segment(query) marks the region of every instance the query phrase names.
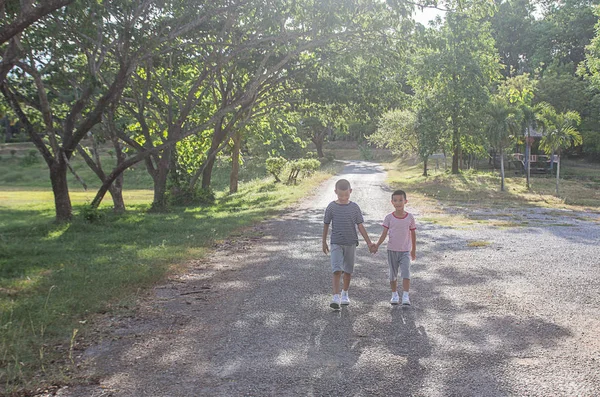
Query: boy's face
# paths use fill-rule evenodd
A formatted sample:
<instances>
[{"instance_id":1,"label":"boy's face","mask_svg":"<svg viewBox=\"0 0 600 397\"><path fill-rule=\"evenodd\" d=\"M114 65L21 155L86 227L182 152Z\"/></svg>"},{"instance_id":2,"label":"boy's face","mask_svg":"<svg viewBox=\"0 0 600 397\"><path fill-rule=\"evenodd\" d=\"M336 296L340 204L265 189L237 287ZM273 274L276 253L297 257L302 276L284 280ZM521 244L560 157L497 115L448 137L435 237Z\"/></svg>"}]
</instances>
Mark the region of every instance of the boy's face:
<instances>
[{"instance_id":1,"label":"boy's face","mask_svg":"<svg viewBox=\"0 0 600 397\"><path fill-rule=\"evenodd\" d=\"M347 203L349 200L350 195L352 191L352 189L343 190L339 189L336 189L334 190L338 198L338 201L341 203Z\"/></svg>"},{"instance_id":2,"label":"boy's face","mask_svg":"<svg viewBox=\"0 0 600 397\"><path fill-rule=\"evenodd\" d=\"M407 203L407 201L404 197L403 195L394 195L391 202L397 211L403 211L406 203Z\"/></svg>"}]
</instances>

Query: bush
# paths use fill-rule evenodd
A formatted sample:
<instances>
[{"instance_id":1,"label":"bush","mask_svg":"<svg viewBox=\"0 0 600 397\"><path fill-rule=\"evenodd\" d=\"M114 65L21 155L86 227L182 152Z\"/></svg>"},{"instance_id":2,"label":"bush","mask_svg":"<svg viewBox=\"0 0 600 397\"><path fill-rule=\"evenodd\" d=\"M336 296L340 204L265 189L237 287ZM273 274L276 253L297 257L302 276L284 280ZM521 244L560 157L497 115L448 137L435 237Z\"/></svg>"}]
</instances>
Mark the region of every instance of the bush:
<instances>
[{"instance_id":1,"label":"bush","mask_svg":"<svg viewBox=\"0 0 600 397\"><path fill-rule=\"evenodd\" d=\"M178 188L174 186L169 191L167 195L168 203L173 206L210 205L214 204L216 198L212 189L208 188L198 188L191 190L188 188Z\"/></svg>"},{"instance_id":2,"label":"bush","mask_svg":"<svg viewBox=\"0 0 600 397\"><path fill-rule=\"evenodd\" d=\"M275 177L276 182L281 182L280 177L281 173L285 167L288 162L285 158L280 156L278 157L271 157L266 159L266 171Z\"/></svg>"},{"instance_id":3,"label":"bush","mask_svg":"<svg viewBox=\"0 0 600 397\"><path fill-rule=\"evenodd\" d=\"M38 153L38 151L34 149L30 149L32 150L29 150L27 155L21 159L21 165L24 166L30 166L39 162Z\"/></svg>"},{"instance_id":4,"label":"bush","mask_svg":"<svg viewBox=\"0 0 600 397\"><path fill-rule=\"evenodd\" d=\"M17 152L17 150L13 149L11 149L10 152L11 156L14 158Z\"/></svg>"},{"instance_id":5,"label":"bush","mask_svg":"<svg viewBox=\"0 0 600 397\"><path fill-rule=\"evenodd\" d=\"M90 223L94 223L98 221L102 218L103 215L98 208L94 207L90 204L86 204L81 207L81 209L80 214L85 221Z\"/></svg>"},{"instance_id":6,"label":"bush","mask_svg":"<svg viewBox=\"0 0 600 397\"><path fill-rule=\"evenodd\" d=\"M290 169L287 182L289 184L296 184L298 176L306 177L314 172L319 169L321 164L319 160L313 159L302 159L298 160L295 160L289 163Z\"/></svg>"}]
</instances>

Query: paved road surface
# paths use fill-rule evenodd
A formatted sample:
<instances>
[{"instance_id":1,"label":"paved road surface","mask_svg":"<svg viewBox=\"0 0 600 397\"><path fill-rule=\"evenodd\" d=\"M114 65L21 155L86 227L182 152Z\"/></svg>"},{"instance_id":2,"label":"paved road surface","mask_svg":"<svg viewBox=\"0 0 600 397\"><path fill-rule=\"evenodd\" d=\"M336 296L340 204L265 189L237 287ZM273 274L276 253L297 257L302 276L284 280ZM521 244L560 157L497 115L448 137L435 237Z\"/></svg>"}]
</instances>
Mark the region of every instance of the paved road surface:
<instances>
[{"instance_id":1,"label":"paved road surface","mask_svg":"<svg viewBox=\"0 0 600 397\"><path fill-rule=\"evenodd\" d=\"M349 162L342 174L328 181L313 196L274 221L265 222L230 246L220 247L211 261L194 263L189 274L155 289L155 296L135 318L116 319L105 324L114 330L103 343L84 353L99 385L61 389L57 396L481 396L600 396L600 223L597 215L531 209L509 214L511 218L528 222L526 227L500 228L496 227L450 228L418 220L428 214L409 198L408 208L417 218L418 259L413 264L412 308L391 307L384 246L377 256L370 255L363 241L358 248L357 263L350 293L351 305L337 312L330 310L330 260L321 251L322 216L325 206L334 198L334 182L342 176L350 180L354 190L350 198L362 207L371 239L377 240L384 215L392 210L383 170L373 163ZM482 209L481 217L504 217L508 215Z\"/></svg>"}]
</instances>

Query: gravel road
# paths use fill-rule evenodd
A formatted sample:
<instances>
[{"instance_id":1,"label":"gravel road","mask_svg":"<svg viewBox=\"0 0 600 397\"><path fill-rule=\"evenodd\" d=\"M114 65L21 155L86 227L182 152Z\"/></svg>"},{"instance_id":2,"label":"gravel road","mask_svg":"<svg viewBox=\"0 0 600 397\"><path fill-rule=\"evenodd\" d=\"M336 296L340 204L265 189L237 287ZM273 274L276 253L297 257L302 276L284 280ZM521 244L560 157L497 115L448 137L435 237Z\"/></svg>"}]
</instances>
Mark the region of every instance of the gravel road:
<instances>
[{"instance_id":1,"label":"gravel road","mask_svg":"<svg viewBox=\"0 0 600 397\"><path fill-rule=\"evenodd\" d=\"M87 370L98 384L62 388L53 395L68 397L81 396L390 396L600 396L600 217L596 214L530 208L511 213L511 218L527 222L525 227L502 228L482 225L453 228L419 220L428 214L408 193L408 210L417 217L417 258L412 267L411 307L391 306L384 245L378 254L371 255L363 241L358 248L355 271L350 291L351 306L335 312L329 308L331 281L329 258L321 252L322 215L327 204L334 199L334 182L342 176L352 182L352 200L361 205L371 239L379 238L383 216L392 210L383 169L375 163L349 162L341 174L324 183L312 196L276 219L264 222L230 243L216 248L213 258L192 263L188 273L157 288L134 317L107 319L105 326L111 330L98 345L88 348L83 356ZM482 217L501 216L496 211L479 210ZM459 207L444 209L448 211L465 211Z\"/></svg>"}]
</instances>

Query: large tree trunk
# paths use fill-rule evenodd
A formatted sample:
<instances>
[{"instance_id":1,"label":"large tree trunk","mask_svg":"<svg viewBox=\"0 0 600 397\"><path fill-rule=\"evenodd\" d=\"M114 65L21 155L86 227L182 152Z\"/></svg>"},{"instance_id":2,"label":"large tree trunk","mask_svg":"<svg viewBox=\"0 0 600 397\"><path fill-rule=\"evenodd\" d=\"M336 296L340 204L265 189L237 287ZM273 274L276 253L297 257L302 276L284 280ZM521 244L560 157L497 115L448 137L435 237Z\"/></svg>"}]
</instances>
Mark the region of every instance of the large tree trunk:
<instances>
[{"instance_id":1,"label":"large tree trunk","mask_svg":"<svg viewBox=\"0 0 600 397\"><path fill-rule=\"evenodd\" d=\"M122 191L122 174L115 180L114 184L109 187L109 192L111 195L113 202L113 209L115 213L121 213L125 212L125 206ZM121 180L121 183L118 181Z\"/></svg>"},{"instance_id":2,"label":"large tree trunk","mask_svg":"<svg viewBox=\"0 0 600 397\"><path fill-rule=\"evenodd\" d=\"M152 206L152 210L158 212L165 211L168 207L166 194L167 190L167 184L171 163L171 158L174 148L170 146L164 149L161 157L157 164L156 173L153 175L154 179L154 196Z\"/></svg>"},{"instance_id":3,"label":"large tree trunk","mask_svg":"<svg viewBox=\"0 0 600 397\"><path fill-rule=\"evenodd\" d=\"M66 222L72 219L72 209L67 180L67 166L66 161L63 156L60 156L50 167L50 177L55 200L56 220L58 222Z\"/></svg>"},{"instance_id":4,"label":"large tree trunk","mask_svg":"<svg viewBox=\"0 0 600 397\"><path fill-rule=\"evenodd\" d=\"M202 189L208 189L210 188L212 173L215 161L215 158L211 158L207 159L205 167L202 173L202 181L201 185Z\"/></svg>"},{"instance_id":5,"label":"large tree trunk","mask_svg":"<svg viewBox=\"0 0 600 397\"><path fill-rule=\"evenodd\" d=\"M235 193L238 191L239 170L240 162L241 136L241 132L237 130L233 138L232 161L232 168L230 176L230 194Z\"/></svg>"}]
</instances>

